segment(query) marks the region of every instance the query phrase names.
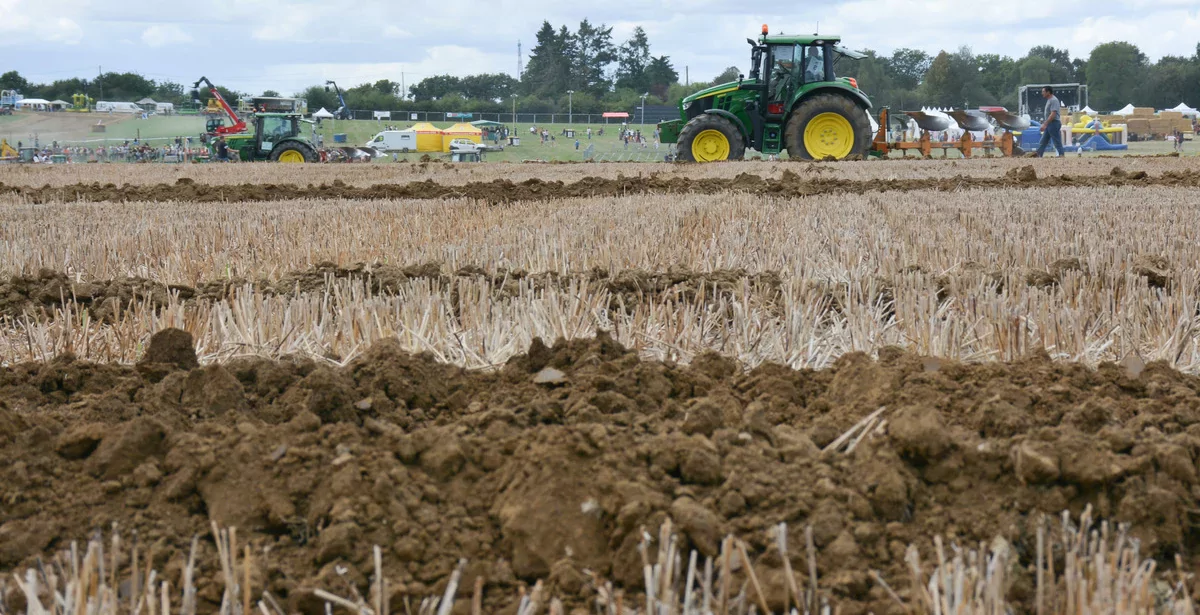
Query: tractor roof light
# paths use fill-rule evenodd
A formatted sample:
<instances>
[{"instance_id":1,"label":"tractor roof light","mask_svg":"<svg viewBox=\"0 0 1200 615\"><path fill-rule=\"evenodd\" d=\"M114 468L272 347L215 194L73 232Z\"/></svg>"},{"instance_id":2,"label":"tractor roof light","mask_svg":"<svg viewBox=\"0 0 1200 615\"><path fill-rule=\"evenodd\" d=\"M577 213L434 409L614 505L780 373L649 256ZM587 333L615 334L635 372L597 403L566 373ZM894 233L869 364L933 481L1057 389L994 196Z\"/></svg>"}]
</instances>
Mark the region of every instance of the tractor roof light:
<instances>
[{"instance_id":1,"label":"tractor roof light","mask_svg":"<svg viewBox=\"0 0 1200 615\"><path fill-rule=\"evenodd\" d=\"M761 31L764 36L768 35L769 30L767 24L763 24L762 26L762 30Z\"/></svg>"},{"instance_id":2,"label":"tractor roof light","mask_svg":"<svg viewBox=\"0 0 1200 615\"><path fill-rule=\"evenodd\" d=\"M853 88L858 89L858 83L856 79L854 78L848 78L849 83Z\"/></svg>"}]
</instances>

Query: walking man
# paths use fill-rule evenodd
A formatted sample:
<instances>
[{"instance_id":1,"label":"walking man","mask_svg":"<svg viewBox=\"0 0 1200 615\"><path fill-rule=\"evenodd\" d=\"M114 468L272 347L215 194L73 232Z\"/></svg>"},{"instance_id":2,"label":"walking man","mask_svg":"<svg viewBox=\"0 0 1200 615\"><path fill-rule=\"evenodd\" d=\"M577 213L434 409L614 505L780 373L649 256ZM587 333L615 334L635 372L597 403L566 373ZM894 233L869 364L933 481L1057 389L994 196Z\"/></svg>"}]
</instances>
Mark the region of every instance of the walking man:
<instances>
[{"instance_id":1,"label":"walking man","mask_svg":"<svg viewBox=\"0 0 1200 615\"><path fill-rule=\"evenodd\" d=\"M1045 118L1041 124L1042 136L1037 152L1037 157L1042 157L1048 145L1052 142L1059 158L1064 156L1061 133L1061 102L1054 94L1053 89L1049 86L1043 86L1042 95L1045 100Z\"/></svg>"}]
</instances>

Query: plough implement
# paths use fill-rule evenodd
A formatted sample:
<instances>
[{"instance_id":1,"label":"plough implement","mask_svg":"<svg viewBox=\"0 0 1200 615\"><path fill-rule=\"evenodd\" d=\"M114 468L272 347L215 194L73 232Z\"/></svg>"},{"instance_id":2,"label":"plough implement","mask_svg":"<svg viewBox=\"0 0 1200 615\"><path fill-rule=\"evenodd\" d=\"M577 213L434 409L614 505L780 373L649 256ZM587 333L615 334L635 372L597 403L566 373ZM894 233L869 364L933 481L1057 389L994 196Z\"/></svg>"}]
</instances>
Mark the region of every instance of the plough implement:
<instances>
[{"instance_id":1,"label":"plough implement","mask_svg":"<svg viewBox=\"0 0 1200 615\"><path fill-rule=\"evenodd\" d=\"M932 151L940 149L945 154L952 149L960 152L964 158L972 158L978 150L982 150L985 156L1001 155L1005 157L1020 156L1025 154L1015 142L1012 126L1020 125L1021 120L1028 129L1028 121L1003 111L1005 122L997 119L997 123L1004 131L997 133L986 117L998 112L986 112L969 110L958 110L942 115L925 112L904 112L906 116L912 119L922 131L920 137L915 141L890 138L889 125L890 119L889 110L885 108L880 111L879 128L872 143L871 154L882 157L897 151L906 156L909 150L915 151L925 157L931 156ZM964 129L960 138L952 140L935 140L931 134L948 130L952 124L951 119ZM972 132L983 132L986 136L982 139L973 136Z\"/></svg>"}]
</instances>

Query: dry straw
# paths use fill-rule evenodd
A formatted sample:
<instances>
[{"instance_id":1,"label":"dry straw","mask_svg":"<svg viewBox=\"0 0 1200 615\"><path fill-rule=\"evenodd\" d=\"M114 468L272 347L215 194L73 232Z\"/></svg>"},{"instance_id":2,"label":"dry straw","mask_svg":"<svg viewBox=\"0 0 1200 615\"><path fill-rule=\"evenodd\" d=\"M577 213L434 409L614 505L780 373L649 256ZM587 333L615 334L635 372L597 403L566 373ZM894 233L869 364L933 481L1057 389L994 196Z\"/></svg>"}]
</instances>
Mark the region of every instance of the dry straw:
<instances>
[{"instance_id":1,"label":"dry straw","mask_svg":"<svg viewBox=\"0 0 1200 615\"><path fill-rule=\"evenodd\" d=\"M0 212L0 263L12 274L51 269L83 281L134 276L187 285L241 278L275 280L325 260L406 265L437 260L447 275L468 264L496 274L497 278L412 279L385 295L373 294L364 283L333 281L316 292L270 296L246 287L219 301L174 301L164 310L137 301L112 322L97 322L69 300L55 311L0 321L0 362L47 358L68 349L87 359L133 362L151 331L177 325L194 333L204 360L296 353L344 363L381 338L396 338L407 348L471 367L491 367L524 350L532 338L580 337L605 329L646 358L685 361L706 349L733 355L750 366L770 360L798 367L820 367L847 352L898 345L923 354L963 360L1010 360L1043 350L1056 358L1081 361L1162 360L1191 373L1200 367L1200 328L1197 323L1200 247L1188 234L1200 206L1186 191L1163 188L1092 188L938 194L886 193L797 202L738 195L586 199L492 207L466 201L426 202L305 201L264 204L14 204ZM613 292L587 280L597 268L614 277L635 272L746 271L719 287L695 278L666 293ZM1145 256L1165 259L1164 289L1148 284ZM557 285L512 278L513 269L564 277Z\"/></svg>"},{"instance_id":2,"label":"dry straw","mask_svg":"<svg viewBox=\"0 0 1200 615\"><path fill-rule=\"evenodd\" d=\"M669 518L654 535L643 529L640 550L644 588L640 596L628 594L586 569L595 593L587 607L599 615L770 615L774 604L783 604L783 614L834 615L840 611L836 599L819 585L811 526L805 529L807 576L793 569L786 523L770 528L770 542L783 564L782 596L768 595L756 571L762 569L742 540L727 535L715 557L702 557L695 550L684 555L682 538ZM1051 530L1044 517L1036 524L1037 548L1034 563L1036 586L1035 610L1040 615L1196 615L1196 605L1187 588L1190 578L1177 555L1174 573L1159 573L1156 561L1141 558L1138 542L1129 536L1129 526L1094 521L1090 506L1076 523L1065 510L1057 532ZM28 615L196 615L197 536L193 538L182 576L182 590L177 592L153 568L155 554L143 552L134 533L127 548L114 525L108 552L99 532L88 542L82 555L74 542L49 563L11 574L12 587L0 576L0 612L5 608L7 590L22 592ZM1005 615L1023 607L1007 601L1013 573L1031 562L1019 562L1010 544L1001 538L966 549L934 536L932 560L923 560L918 546L910 543L905 554L906 575L888 582L878 570L869 575L903 611L923 615ZM482 614L484 593L483 578L478 576L470 592L460 590L467 563L461 559L440 595L404 599L404 605L392 604L381 548L375 546L369 593L364 597L340 568L344 591L314 590L329 613L449 615L458 601L467 600L472 615ZM286 611L268 591L253 599L252 572L257 564L247 543L239 560L237 530L212 526L223 587L220 615L286 615ZM517 597L517 615L565 614L565 605L540 579L532 588L521 586ZM1055 558L1065 562L1060 574L1055 572ZM906 585L905 598L892 585Z\"/></svg>"}]
</instances>

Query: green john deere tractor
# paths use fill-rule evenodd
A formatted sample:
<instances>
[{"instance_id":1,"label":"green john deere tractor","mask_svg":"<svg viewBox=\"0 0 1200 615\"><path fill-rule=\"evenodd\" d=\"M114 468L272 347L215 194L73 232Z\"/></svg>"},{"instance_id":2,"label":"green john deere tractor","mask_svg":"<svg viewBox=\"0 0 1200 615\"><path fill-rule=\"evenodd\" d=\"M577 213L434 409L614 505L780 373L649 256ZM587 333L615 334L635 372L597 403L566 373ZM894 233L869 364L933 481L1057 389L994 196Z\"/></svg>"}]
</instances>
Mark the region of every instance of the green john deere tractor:
<instances>
[{"instance_id":1,"label":"green john deere tractor","mask_svg":"<svg viewBox=\"0 0 1200 615\"><path fill-rule=\"evenodd\" d=\"M224 135L228 149L236 150L240 161L267 161L289 163L315 163L320 161L319 154L309 138L302 132L302 125L308 123L299 114L279 113L257 113L252 118L253 134L240 133ZM211 137L209 141L209 147L215 160L216 156L216 131L219 127L211 124L220 122L220 118L210 121L206 128Z\"/></svg>"},{"instance_id":2,"label":"green john deere tractor","mask_svg":"<svg viewBox=\"0 0 1200 615\"><path fill-rule=\"evenodd\" d=\"M866 157L873 137L868 113L872 105L853 78L839 78L834 74L837 61L840 57L860 58L864 56L839 46L840 37L824 35L800 36L768 35L766 25L759 40L747 39L752 47L750 77L711 87L684 98L680 104L681 119L659 123L662 143L676 143L676 157L682 161L710 162L743 158L746 148L752 148L768 156L787 151L790 157L808 159L844 159L854 155Z\"/></svg>"}]
</instances>

